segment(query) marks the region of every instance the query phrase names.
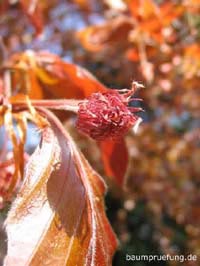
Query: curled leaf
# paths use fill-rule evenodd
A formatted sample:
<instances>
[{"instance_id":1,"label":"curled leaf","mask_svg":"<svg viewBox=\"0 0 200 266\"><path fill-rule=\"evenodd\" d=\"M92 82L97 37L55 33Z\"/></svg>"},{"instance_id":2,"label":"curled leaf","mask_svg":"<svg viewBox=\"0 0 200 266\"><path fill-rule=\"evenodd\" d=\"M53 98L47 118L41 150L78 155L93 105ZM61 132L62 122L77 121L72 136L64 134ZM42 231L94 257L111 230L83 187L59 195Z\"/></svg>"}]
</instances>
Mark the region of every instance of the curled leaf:
<instances>
[{"instance_id":1,"label":"curled leaf","mask_svg":"<svg viewBox=\"0 0 200 266\"><path fill-rule=\"evenodd\" d=\"M59 121L49 112L43 110L48 119L52 127L46 127L42 133L42 139L40 144L30 159L26 169L25 180L20 192L9 213L6 223L6 228L8 235L8 253L3 266L23 266L27 265L34 266L47 265L88 266L95 265L107 266L111 265L112 257L117 245L116 238L106 217L104 209L103 196L105 192L105 185L102 179L91 167L87 161L77 149L71 138L65 131Z\"/></svg>"}]
</instances>

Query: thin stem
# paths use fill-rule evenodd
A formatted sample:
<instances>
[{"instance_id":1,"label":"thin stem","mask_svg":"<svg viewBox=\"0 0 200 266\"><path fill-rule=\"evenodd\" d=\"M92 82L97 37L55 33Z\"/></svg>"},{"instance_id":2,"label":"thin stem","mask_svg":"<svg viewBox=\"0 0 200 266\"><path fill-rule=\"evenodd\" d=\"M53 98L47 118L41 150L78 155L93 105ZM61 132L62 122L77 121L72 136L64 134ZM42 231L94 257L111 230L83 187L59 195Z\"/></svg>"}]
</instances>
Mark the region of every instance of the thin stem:
<instances>
[{"instance_id":1,"label":"thin stem","mask_svg":"<svg viewBox=\"0 0 200 266\"><path fill-rule=\"evenodd\" d=\"M30 104L31 103L33 107L41 107L51 109L61 110L70 111L77 113L79 108L78 105L81 101L82 100L72 100L64 99L60 100L60 99L58 100L30 100ZM27 107L28 104L26 100L14 100L13 103L11 99L11 103L14 111L24 107Z\"/></svg>"},{"instance_id":2,"label":"thin stem","mask_svg":"<svg viewBox=\"0 0 200 266\"><path fill-rule=\"evenodd\" d=\"M147 57L146 50L143 38L141 38L138 43L138 47L139 53L141 64L143 64L147 62L148 62Z\"/></svg>"},{"instance_id":3,"label":"thin stem","mask_svg":"<svg viewBox=\"0 0 200 266\"><path fill-rule=\"evenodd\" d=\"M4 76L4 88L5 88L4 92L4 96L7 98L8 98L10 97L12 93L11 84L11 77L10 70L5 70L4 74L3 78Z\"/></svg>"}]
</instances>

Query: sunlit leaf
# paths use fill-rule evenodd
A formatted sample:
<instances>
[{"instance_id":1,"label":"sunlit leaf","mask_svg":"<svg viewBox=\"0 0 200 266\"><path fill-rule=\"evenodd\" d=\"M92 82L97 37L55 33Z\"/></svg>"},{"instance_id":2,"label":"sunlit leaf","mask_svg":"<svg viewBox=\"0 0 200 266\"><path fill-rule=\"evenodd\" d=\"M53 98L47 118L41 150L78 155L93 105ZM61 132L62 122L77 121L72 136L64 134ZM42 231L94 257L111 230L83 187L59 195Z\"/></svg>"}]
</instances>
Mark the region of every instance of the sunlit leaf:
<instances>
[{"instance_id":1,"label":"sunlit leaf","mask_svg":"<svg viewBox=\"0 0 200 266\"><path fill-rule=\"evenodd\" d=\"M99 91L105 91L107 88L94 77L90 72L83 68L74 64L64 62L57 56L50 53L44 52L40 52L36 53L30 50L24 53L17 54L11 58L8 65L11 69L14 68L13 74L13 78L15 78L15 84L22 93L28 94L31 98L38 99L45 97L46 98L72 98L81 99L89 96L91 93Z\"/></svg>"},{"instance_id":2,"label":"sunlit leaf","mask_svg":"<svg viewBox=\"0 0 200 266\"><path fill-rule=\"evenodd\" d=\"M137 31L139 35L137 38L138 40L140 37L141 33L144 34L159 43L163 43L164 42L164 38L163 33L162 31L164 27L168 27L172 22L175 19L179 17L183 14L184 8L183 6L177 5L169 1L170 2L163 2L162 4L158 5L155 1L151 0L138 1L133 1L127 0L128 5L133 18L137 20L135 31Z\"/></svg>"},{"instance_id":3,"label":"sunlit leaf","mask_svg":"<svg viewBox=\"0 0 200 266\"><path fill-rule=\"evenodd\" d=\"M194 76L200 77L200 47L199 45L195 43L196 44L188 45L184 50L184 54L181 66L181 69L184 74L186 78L186 79L190 79L196 77Z\"/></svg>"},{"instance_id":4,"label":"sunlit leaf","mask_svg":"<svg viewBox=\"0 0 200 266\"><path fill-rule=\"evenodd\" d=\"M133 22L130 17L123 16L122 16L112 19L105 23L101 25L91 26L79 32L78 33L77 35L83 46L90 51L99 51L108 46L112 45L113 43L117 45L121 45L128 40L128 36L133 26Z\"/></svg>"},{"instance_id":5,"label":"sunlit leaf","mask_svg":"<svg viewBox=\"0 0 200 266\"><path fill-rule=\"evenodd\" d=\"M78 150L70 137L64 130L59 121L49 112L45 111L45 115L47 116L52 126L46 128L42 133L42 137L41 142L27 164L24 183L19 194L10 211L6 223L6 228L8 235L8 253L4 265L7 266L21 266L28 265L37 266L46 264L51 265L68 265L66 266L98 265L107 266L111 265L112 256L117 244L116 239L105 215L103 197L105 190L105 185L102 179L91 167L87 161Z\"/></svg>"}]
</instances>

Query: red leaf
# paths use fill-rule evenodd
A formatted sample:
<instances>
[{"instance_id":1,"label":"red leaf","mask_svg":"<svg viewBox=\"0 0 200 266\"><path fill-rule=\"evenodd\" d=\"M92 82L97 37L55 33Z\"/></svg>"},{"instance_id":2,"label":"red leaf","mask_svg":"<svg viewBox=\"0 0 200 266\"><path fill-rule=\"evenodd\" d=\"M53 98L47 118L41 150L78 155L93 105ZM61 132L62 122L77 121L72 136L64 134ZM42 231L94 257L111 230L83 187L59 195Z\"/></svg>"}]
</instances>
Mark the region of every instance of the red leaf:
<instances>
[{"instance_id":1,"label":"red leaf","mask_svg":"<svg viewBox=\"0 0 200 266\"><path fill-rule=\"evenodd\" d=\"M101 91L102 92L108 89L101 83L88 71L80 66L62 61L58 56L45 52L40 52L38 53L34 53L35 59L37 65L35 69L35 73L42 84L47 93L52 95L54 97L61 98L65 97L66 98L74 98L78 99L87 97L93 93Z\"/></svg>"},{"instance_id":2,"label":"red leaf","mask_svg":"<svg viewBox=\"0 0 200 266\"><path fill-rule=\"evenodd\" d=\"M41 1L37 0L22 0L18 1L20 2L23 12L26 14L35 28L38 35L39 34L42 32L44 24L43 21L43 17L41 5Z\"/></svg>"},{"instance_id":3,"label":"red leaf","mask_svg":"<svg viewBox=\"0 0 200 266\"><path fill-rule=\"evenodd\" d=\"M101 151L102 159L104 164L104 168L106 172L106 174L114 179L119 186L123 186L125 182L125 176L128 164L128 152L124 138L120 141L116 142L111 140L105 141L100 142L99 144Z\"/></svg>"},{"instance_id":4,"label":"red leaf","mask_svg":"<svg viewBox=\"0 0 200 266\"><path fill-rule=\"evenodd\" d=\"M53 54L46 52L40 52L36 53L30 50L26 52L14 55L11 59L8 66L15 69L13 75L15 79L15 82L20 91L27 94L32 98L36 99L47 98L70 98L81 99L87 97L94 92L102 92L108 89L94 77L90 72L83 68L79 66L69 63L64 62L57 56Z\"/></svg>"},{"instance_id":5,"label":"red leaf","mask_svg":"<svg viewBox=\"0 0 200 266\"><path fill-rule=\"evenodd\" d=\"M27 265L36 266L44 265L91 266L91 265L111 266L112 256L117 244L115 236L105 215L103 197L105 190L105 185L102 179L91 167L85 158L77 149L74 143L55 116L49 112L43 110L51 123L51 128L47 128L43 130L41 144L39 145L28 163L25 176L25 181L9 213L6 223L6 227L8 235L8 252L4 265L9 266L23 266Z\"/></svg>"}]
</instances>

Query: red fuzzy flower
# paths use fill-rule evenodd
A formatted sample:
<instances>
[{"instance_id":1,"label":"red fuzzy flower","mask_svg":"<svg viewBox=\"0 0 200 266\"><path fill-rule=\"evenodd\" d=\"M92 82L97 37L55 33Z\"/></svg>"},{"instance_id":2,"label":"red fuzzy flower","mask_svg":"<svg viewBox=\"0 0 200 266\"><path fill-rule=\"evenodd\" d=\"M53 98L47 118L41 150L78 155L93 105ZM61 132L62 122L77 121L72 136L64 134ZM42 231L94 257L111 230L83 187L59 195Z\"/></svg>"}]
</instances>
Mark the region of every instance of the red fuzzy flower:
<instances>
[{"instance_id":1,"label":"red fuzzy flower","mask_svg":"<svg viewBox=\"0 0 200 266\"><path fill-rule=\"evenodd\" d=\"M143 86L135 82L134 82L131 90L122 90L123 94L121 94L116 90L111 90L104 93L94 93L86 100L80 103L79 106L77 122L77 128L83 133L87 135L96 140L114 139L118 139L124 136L131 127L137 126L141 119L133 113L141 110L141 108L129 107L128 105L131 96L137 88Z\"/></svg>"}]
</instances>

